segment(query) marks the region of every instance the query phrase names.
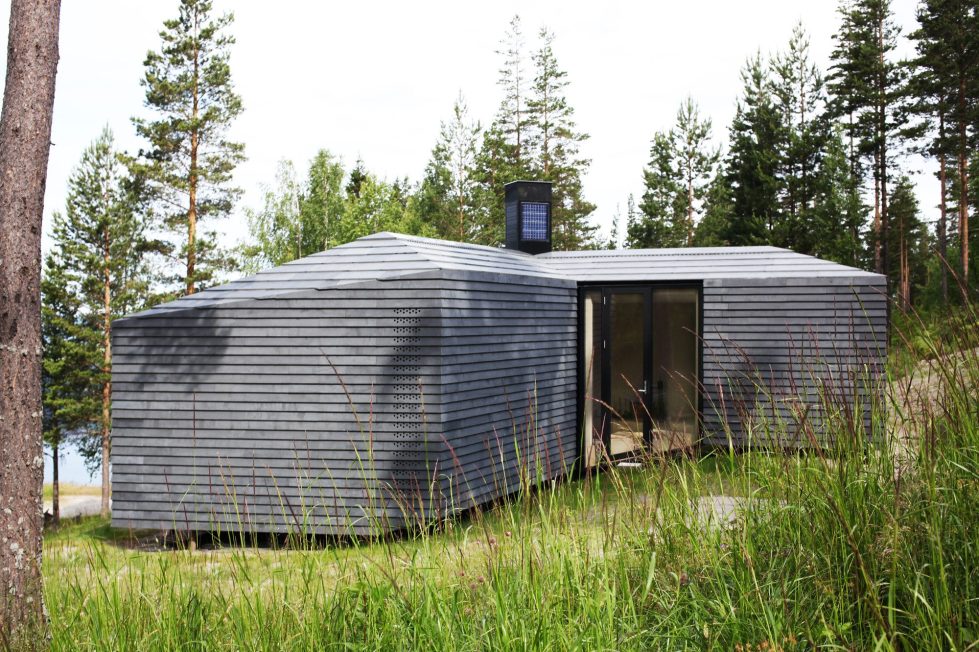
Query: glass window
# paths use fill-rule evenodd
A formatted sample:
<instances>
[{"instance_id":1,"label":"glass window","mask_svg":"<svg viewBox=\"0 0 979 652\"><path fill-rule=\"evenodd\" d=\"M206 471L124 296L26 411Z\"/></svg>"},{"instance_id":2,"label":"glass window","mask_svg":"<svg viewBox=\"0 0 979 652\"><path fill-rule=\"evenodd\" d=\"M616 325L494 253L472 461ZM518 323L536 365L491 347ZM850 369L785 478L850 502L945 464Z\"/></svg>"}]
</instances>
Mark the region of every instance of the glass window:
<instances>
[{"instance_id":1,"label":"glass window","mask_svg":"<svg viewBox=\"0 0 979 652\"><path fill-rule=\"evenodd\" d=\"M695 288L661 288L653 290L652 322L652 381L650 400L652 446L655 451L694 445L698 431L699 362L699 291Z\"/></svg>"},{"instance_id":2,"label":"glass window","mask_svg":"<svg viewBox=\"0 0 979 652\"><path fill-rule=\"evenodd\" d=\"M646 296L643 292L617 292L610 295L610 332L607 337L610 362L610 377L611 393L609 401L611 413L609 417L610 436L609 453L614 456L635 452L642 449L644 444L643 434L646 415L644 371L645 350Z\"/></svg>"}]
</instances>

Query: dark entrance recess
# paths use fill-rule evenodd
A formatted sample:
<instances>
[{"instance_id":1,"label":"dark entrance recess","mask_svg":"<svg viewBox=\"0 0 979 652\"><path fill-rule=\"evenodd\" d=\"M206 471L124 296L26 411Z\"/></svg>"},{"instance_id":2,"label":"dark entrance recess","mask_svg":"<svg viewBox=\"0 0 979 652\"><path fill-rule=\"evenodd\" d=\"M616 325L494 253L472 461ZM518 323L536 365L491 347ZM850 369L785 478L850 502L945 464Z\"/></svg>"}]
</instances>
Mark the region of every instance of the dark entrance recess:
<instances>
[{"instance_id":1,"label":"dark entrance recess","mask_svg":"<svg viewBox=\"0 0 979 652\"><path fill-rule=\"evenodd\" d=\"M649 452L661 452L692 447L699 441L699 380L702 350L700 334L701 292L700 284L585 286L580 293L581 334L582 458L585 467L595 466L605 459L623 460Z\"/></svg>"}]
</instances>

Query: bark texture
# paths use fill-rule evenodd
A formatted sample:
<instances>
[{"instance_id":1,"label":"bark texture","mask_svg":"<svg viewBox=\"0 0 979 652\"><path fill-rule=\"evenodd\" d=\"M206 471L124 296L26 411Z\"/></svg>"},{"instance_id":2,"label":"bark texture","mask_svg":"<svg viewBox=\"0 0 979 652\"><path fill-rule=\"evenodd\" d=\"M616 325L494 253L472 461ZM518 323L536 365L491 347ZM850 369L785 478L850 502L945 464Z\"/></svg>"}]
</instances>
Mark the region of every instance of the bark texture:
<instances>
[{"instance_id":1,"label":"bark texture","mask_svg":"<svg viewBox=\"0 0 979 652\"><path fill-rule=\"evenodd\" d=\"M942 302L948 303L948 276L947 253L947 184L946 155L943 150L939 150L938 154L940 166L939 178L940 182L940 216L937 228L938 247L940 258ZM939 141L944 148L945 138L945 118L944 109L939 112Z\"/></svg>"},{"instance_id":2,"label":"bark texture","mask_svg":"<svg viewBox=\"0 0 979 652\"><path fill-rule=\"evenodd\" d=\"M189 193L188 228L186 295L196 293L195 277L196 271L196 242L198 163L199 135L200 126L198 121L199 115L199 89L200 67L200 54L195 44L194 52L192 121L194 125L191 135L190 167L188 182Z\"/></svg>"},{"instance_id":3,"label":"bark texture","mask_svg":"<svg viewBox=\"0 0 979 652\"><path fill-rule=\"evenodd\" d=\"M102 518L108 518L110 513L110 448L111 426L111 322L112 318L111 287L112 282L111 273L111 244L108 225L103 232L103 363L102 371L104 376L102 391L101 448L102 476L101 499L101 507L100 514Z\"/></svg>"},{"instance_id":4,"label":"bark texture","mask_svg":"<svg viewBox=\"0 0 979 652\"><path fill-rule=\"evenodd\" d=\"M11 0L6 78L0 127L0 503L0 648L41 647L34 628L44 626L41 573L43 456L41 412L41 342L40 315L41 229L57 64L60 0Z\"/></svg>"}]
</instances>

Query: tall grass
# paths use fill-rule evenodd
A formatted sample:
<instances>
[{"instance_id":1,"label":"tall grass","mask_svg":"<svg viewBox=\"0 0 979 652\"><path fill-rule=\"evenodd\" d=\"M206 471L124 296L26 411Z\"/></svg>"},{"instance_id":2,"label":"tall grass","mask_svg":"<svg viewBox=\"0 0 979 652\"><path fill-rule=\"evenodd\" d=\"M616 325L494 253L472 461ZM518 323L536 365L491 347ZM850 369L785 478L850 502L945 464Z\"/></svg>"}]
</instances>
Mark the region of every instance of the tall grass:
<instances>
[{"instance_id":1,"label":"tall grass","mask_svg":"<svg viewBox=\"0 0 979 652\"><path fill-rule=\"evenodd\" d=\"M195 551L136 541L95 519L64 527L47 538L45 568L54 649L122 650L525 649L703 649L750 651L827 649L868 650L979 649L979 374L979 338L976 313L969 311L942 338L912 343L930 364L906 366L907 374L889 379L886 410L874 411L872 436L843 419L825 418L828 446L816 444L799 453L713 451L701 457L651 457L642 468L614 468L581 479L526 489L490 509L397 537L326 542L303 537L264 547L225 543ZM851 397L828 391L822 397L824 415L852 413ZM789 441L781 420L758 423L764 441Z\"/></svg>"}]
</instances>

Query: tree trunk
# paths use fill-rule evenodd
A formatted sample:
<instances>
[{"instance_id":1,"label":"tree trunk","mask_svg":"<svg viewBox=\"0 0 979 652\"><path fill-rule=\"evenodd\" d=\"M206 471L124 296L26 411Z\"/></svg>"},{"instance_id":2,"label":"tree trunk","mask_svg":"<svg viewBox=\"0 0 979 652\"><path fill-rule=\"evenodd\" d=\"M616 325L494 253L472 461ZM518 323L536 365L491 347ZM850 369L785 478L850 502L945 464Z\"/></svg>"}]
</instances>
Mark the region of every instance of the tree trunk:
<instances>
[{"instance_id":1,"label":"tree trunk","mask_svg":"<svg viewBox=\"0 0 979 652\"><path fill-rule=\"evenodd\" d=\"M186 289L187 296L195 293L196 251L197 193L198 180L197 175L199 136L197 122L199 110L199 53L195 40L193 73L194 77L192 99L192 122L190 160L190 166L188 180L189 195L188 220L187 268Z\"/></svg>"},{"instance_id":2,"label":"tree trunk","mask_svg":"<svg viewBox=\"0 0 979 652\"><path fill-rule=\"evenodd\" d=\"M874 248L875 272L879 274L886 273L884 268L882 252L883 252L882 242L883 238L882 219L880 196L880 176L879 151L875 151L874 156L874 216L873 227L875 239Z\"/></svg>"},{"instance_id":3,"label":"tree trunk","mask_svg":"<svg viewBox=\"0 0 979 652\"><path fill-rule=\"evenodd\" d=\"M0 624L0 648L44 645L36 630L46 628L41 577L43 461L41 410L41 329L40 292L42 219L57 65L60 0L11 0L6 80L0 126L0 371L0 503Z\"/></svg>"},{"instance_id":4,"label":"tree trunk","mask_svg":"<svg viewBox=\"0 0 979 652\"><path fill-rule=\"evenodd\" d=\"M110 447L111 425L111 271L111 253L109 232L107 226L103 234L103 362L102 370L103 374L102 399L101 439L102 484L101 506L100 513L103 518L108 518L109 514L110 490Z\"/></svg>"},{"instance_id":5,"label":"tree trunk","mask_svg":"<svg viewBox=\"0 0 979 652\"><path fill-rule=\"evenodd\" d=\"M944 150L945 134L945 119L944 110L940 110L939 117L939 172L941 197L940 202L940 215L937 232L940 260L942 300L945 305L948 301L948 279L947 256L947 206L946 202L947 182L946 159Z\"/></svg>"},{"instance_id":6,"label":"tree trunk","mask_svg":"<svg viewBox=\"0 0 979 652\"><path fill-rule=\"evenodd\" d=\"M888 241L889 225L887 183L887 70L884 55L884 23L885 15L883 11L879 14L877 30L878 40L878 62L879 68L877 78L877 129L880 170L879 174L880 192L881 231L880 244L881 273L887 274L889 270L889 260ZM892 287L888 278L888 288Z\"/></svg>"},{"instance_id":7,"label":"tree trunk","mask_svg":"<svg viewBox=\"0 0 979 652\"><path fill-rule=\"evenodd\" d=\"M883 130L883 122L882 120L880 138L880 158L881 162L880 177L881 245L881 264L883 271L882 273L887 274L889 269L889 248L888 244L889 234L888 197L887 188L887 159L886 136Z\"/></svg>"},{"instance_id":8,"label":"tree trunk","mask_svg":"<svg viewBox=\"0 0 979 652\"><path fill-rule=\"evenodd\" d=\"M899 264L900 270L899 281L900 285L899 292L900 303L902 311L906 313L910 310L911 305L910 294L910 273L908 247L906 236L904 216L902 214L899 224L900 233L899 246Z\"/></svg>"},{"instance_id":9,"label":"tree trunk","mask_svg":"<svg viewBox=\"0 0 979 652\"><path fill-rule=\"evenodd\" d=\"M686 246L689 247L693 246L694 230L694 209L693 205L694 199L692 169L688 167L687 184L688 205L687 210L687 229Z\"/></svg>"},{"instance_id":10,"label":"tree trunk","mask_svg":"<svg viewBox=\"0 0 979 652\"><path fill-rule=\"evenodd\" d=\"M466 233L465 195L464 193L463 176L466 172L461 164L457 167L457 180L458 222L459 231L458 234L458 242L467 242ZM459 156L462 155L460 151Z\"/></svg>"},{"instance_id":11,"label":"tree trunk","mask_svg":"<svg viewBox=\"0 0 979 652\"><path fill-rule=\"evenodd\" d=\"M969 262L968 179L968 171L967 156L968 150L966 109L965 102L966 91L964 78L960 78L958 93L959 116L958 121L959 142L958 153L958 169L960 185L959 210L959 232L961 256L961 265L962 277L960 281L964 301L968 302Z\"/></svg>"},{"instance_id":12,"label":"tree trunk","mask_svg":"<svg viewBox=\"0 0 979 652\"><path fill-rule=\"evenodd\" d=\"M60 493L59 470L59 446L55 443L52 447L52 513L53 523L56 525L60 523Z\"/></svg>"}]
</instances>

